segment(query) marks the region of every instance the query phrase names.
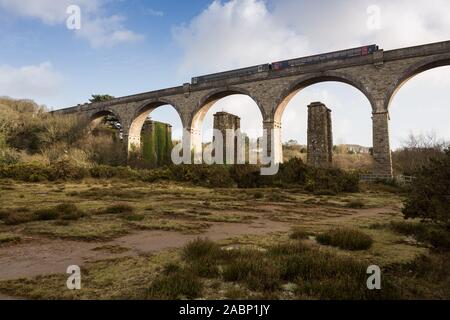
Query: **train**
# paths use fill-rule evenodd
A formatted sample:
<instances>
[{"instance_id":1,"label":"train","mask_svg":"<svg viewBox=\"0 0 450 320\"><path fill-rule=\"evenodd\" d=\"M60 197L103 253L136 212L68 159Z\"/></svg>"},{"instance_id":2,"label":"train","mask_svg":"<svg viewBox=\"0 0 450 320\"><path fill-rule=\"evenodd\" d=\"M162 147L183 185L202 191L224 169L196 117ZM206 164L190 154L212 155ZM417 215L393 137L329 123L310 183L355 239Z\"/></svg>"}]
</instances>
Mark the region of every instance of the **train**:
<instances>
[{"instance_id":1,"label":"train","mask_svg":"<svg viewBox=\"0 0 450 320\"><path fill-rule=\"evenodd\" d=\"M281 61L244 68L223 72L206 75L192 78L191 84L195 85L209 82L238 77L247 76L263 72L273 71L275 72L294 67L299 67L309 65L316 64L333 60L341 60L361 56L366 56L379 50L379 46L375 45L366 46L323 54Z\"/></svg>"}]
</instances>

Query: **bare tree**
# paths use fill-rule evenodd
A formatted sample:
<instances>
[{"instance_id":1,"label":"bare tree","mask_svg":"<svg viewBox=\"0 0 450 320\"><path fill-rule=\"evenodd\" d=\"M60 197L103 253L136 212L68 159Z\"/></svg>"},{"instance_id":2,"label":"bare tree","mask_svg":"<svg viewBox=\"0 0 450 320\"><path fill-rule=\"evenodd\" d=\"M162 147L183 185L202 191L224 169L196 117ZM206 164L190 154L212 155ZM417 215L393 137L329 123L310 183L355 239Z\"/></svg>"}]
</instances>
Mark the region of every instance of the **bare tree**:
<instances>
[{"instance_id":1,"label":"bare tree","mask_svg":"<svg viewBox=\"0 0 450 320\"><path fill-rule=\"evenodd\" d=\"M408 138L403 143L403 147L393 153L394 169L397 174L413 175L419 169L424 166L429 164L431 159L445 156L445 149L450 146L450 142L438 138L435 132L430 132L430 133L418 135L410 134Z\"/></svg>"}]
</instances>

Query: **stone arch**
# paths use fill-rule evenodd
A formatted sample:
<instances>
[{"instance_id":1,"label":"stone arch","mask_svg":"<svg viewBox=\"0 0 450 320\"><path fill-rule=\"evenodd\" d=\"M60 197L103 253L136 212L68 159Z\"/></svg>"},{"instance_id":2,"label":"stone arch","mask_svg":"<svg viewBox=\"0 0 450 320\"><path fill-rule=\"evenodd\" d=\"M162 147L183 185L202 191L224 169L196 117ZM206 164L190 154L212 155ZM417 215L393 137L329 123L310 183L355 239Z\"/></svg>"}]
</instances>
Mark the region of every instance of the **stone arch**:
<instances>
[{"instance_id":1,"label":"stone arch","mask_svg":"<svg viewBox=\"0 0 450 320\"><path fill-rule=\"evenodd\" d=\"M150 113L159 107L166 105L170 105L174 108L181 120L183 125L184 125L180 110L178 106L170 100L165 98L163 99L155 99L147 100L141 103L137 106L133 116L130 122L130 125L128 129L128 150L130 153L131 149L140 149L141 139L141 133L144 123L148 117Z\"/></svg>"},{"instance_id":2,"label":"stone arch","mask_svg":"<svg viewBox=\"0 0 450 320\"><path fill-rule=\"evenodd\" d=\"M423 72L436 68L450 65L450 53L440 55L427 58L420 61L412 65L405 70L389 87L387 91L384 103L384 107L386 111L388 111L391 103L397 92L400 90L402 86L417 75Z\"/></svg>"},{"instance_id":3,"label":"stone arch","mask_svg":"<svg viewBox=\"0 0 450 320\"><path fill-rule=\"evenodd\" d=\"M367 89L363 82L348 74L337 72L325 72L318 74L314 74L306 77L302 77L292 82L288 87L284 89L278 97L272 111L271 119L277 123L281 123L282 115L288 104L294 96L302 90L312 85L324 82L339 82L347 84L357 89L364 94L364 95L369 101L373 110L376 108L375 101L371 93Z\"/></svg>"},{"instance_id":4,"label":"stone arch","mask_svg":"<svg viewBox=\"0 0 450 320\"><path fill-rule=\"evenodd\" d=\"M227 87L214 90L210 92L201 98L196 107L191 117L190 122L190 128L194 130L200 130L202 122L207 113L214 104L221 99L229 96L238 94L245 95L251 98L257 105L262 115L263 119L266 117L266 112L263 107L259 100L249 91L245 89L241 88L233 87Z\"/></svg>"},{"instance_id":5,"label":"stone arch","mask_svg":"<svg viewBox=\"0 0 450 320\"><path fill-rule=\"evenodd\" d=\"M91 129L95 128L105 116L111 115L117 118L120 124L122 125L124 124L120 115L112 110L108 108L109 109L105 109L94 112L88 116L88 119L90 126Z\"/></svg>"}]
</instances>

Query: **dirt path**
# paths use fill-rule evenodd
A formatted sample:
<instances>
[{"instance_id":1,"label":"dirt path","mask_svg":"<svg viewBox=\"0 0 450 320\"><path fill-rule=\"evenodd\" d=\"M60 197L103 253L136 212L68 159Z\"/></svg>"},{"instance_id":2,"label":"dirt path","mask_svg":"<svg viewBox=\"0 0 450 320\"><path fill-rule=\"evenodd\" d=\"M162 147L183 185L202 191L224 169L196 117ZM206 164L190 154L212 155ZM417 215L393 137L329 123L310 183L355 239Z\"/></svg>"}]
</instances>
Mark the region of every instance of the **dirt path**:
<instances>
[{"instance_id":1,"label":"dirt path","mask_svg":"<svg viewBox=\"0 0 450 320\"><path fill-rule=\"evenodd\" d=\"M0 280L6 280L58 273L65 273L68 266L73 265L82 266L89 262L126 256L135 256L141 254L158 252L168 249L181 247L190 241L198 237L200 235L187 235L176 232L154 231L141 231L107 242L94 242L90 243L42 238L30 238L24 243L11 246L0 247ZM275 222L268 220L257 220L250 224L234 223L215 223L204 233L200 236L209 238L213 240L221 240L245 234L256 235L289 230L288 223ZM100 250L92 250L107 245L121 246L130 250L119 254Z\"/></svg>"},{"instance_id":2,"label":"dirt path","mask_svg":"<svg viewBox=\"0 0 450 320\"><path fill-rule=\"evenodd\" d=\"M286 232L292 227L290 223L273 221L266 219L259 219L249 223L215 223L204 233L200 235L187 235L176 232L158 231L141 231L107 242L92 242L92 243L41 238L31 238L23 243L10 246L0 247L0 280L6 280L58 273L65 273L68 266L73 265L82 266L89 262L126 256L135 256L140 254L153 253L174 248L180 248L190 241L198 237L205 237L217 241L243 235L261 235L276 232ZM353 219L367 218L393 210L389 208L375 208L377 209L350 210L349 214L338 217L318 217L312 221L305 221L304 224L327 225L339 223ZM102 250L92 250L105 245L125 247L130 250L120 253L114 253Z\"/></svg>"},{"instance_id":3,"label":"dirt path","mask_svg":"<svg viewBox=\"0 0 450 320\"><path fill-rule=\"evenodd\" d=\"M117 239L111 243L125 247L131 247L139 253L151 253L184 246L188 242L199 237L208 238L215 241L222 240L243 235L256 235L282 231L287 231L291 228L288 223L270 221L260 219L251 224L235 223L215 223L205 232L200 235L188 235L175 232L152 231L133 234Z\"/></svg>"}]
</instances>

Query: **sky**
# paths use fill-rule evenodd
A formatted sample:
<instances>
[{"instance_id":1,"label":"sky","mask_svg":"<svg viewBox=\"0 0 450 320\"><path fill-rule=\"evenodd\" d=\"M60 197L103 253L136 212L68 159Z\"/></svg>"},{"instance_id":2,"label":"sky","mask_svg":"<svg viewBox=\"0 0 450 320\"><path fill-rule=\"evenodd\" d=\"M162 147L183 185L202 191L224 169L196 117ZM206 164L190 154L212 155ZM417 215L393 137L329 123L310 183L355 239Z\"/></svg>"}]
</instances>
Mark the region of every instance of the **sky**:
<instances>
[{"instance_id":1,"label":"sky","mask_svg":"<svg viewBox=\"0 0 450 320\"><path fill-rule=\"evenodd\" d=\"M181 85L194 76L236 68L375 43L386 50L440 41L450 40L450 0L325 0L310 1L302 0L153 0L0 0L0 96L32 99L54 110L86 102L92 94L109 94L116 97ZM282 119L283 141L293 139L306 144L306 106L313 101L323 101L332 111L335 142L372 146L371 110L367 99L356 89L346 84L330 82L317 84L298 93L287 107ZM390 113L391 144L394 149L400 147L410 133L419 134L435 133L439 137L450 140L450 67L441 67L418 75L405 84L394 98ZM205 140L209 139L213 113L223 110L234 113L241 117L242 129L255 138L262 131L262 118L255 103L248 96L231 96L218 101L208 113L203 126ZM164 106L151 113L153 119L172 123L176 139L181 135L181 121L172 107ZM80 8L81 22L80 29L71 29L66 25L73 11L67 12L74 4Z\"/></svg>"}]
</instances>

